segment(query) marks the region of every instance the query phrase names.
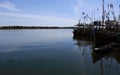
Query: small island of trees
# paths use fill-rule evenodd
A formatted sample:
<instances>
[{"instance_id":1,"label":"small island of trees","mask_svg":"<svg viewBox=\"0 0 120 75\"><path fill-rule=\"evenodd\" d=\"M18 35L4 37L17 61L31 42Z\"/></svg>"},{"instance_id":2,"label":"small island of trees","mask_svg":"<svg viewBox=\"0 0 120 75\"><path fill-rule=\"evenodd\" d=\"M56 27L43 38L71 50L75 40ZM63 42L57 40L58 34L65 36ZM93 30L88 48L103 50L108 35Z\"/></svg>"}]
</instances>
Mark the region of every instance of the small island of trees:
<instances>
[{"instance_id":1,"label":"small island of trees","mask_svg":"<svg viewBox=\"0 0 120 75\"><path fill-rule=\"evenodd\" d=\"M52 27L44 26L1 26L0 29L73 29L75 27L63 27L51 26Z\"/></svg>"}]
</instances>

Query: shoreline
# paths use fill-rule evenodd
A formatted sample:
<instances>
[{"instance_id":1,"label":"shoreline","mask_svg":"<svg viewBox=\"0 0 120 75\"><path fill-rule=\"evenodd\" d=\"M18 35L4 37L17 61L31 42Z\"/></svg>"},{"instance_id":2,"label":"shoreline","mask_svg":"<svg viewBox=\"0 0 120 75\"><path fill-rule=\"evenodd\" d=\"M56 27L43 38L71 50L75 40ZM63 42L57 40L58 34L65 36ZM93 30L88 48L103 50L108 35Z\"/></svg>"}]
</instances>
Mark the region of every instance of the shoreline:
<instances>
[{"instance_id":1,"label":"shoreline","mask_svg":"<svg viewBox=\"0 0 120 75\"><path fill-rule=\"evenodd\" d=\"M1 25L0 30L4 30L15 29L74 29L74 27L56 27L52 26L54 27L49 27L37 26L2 26Z\"/></svg>"}]
</instances>

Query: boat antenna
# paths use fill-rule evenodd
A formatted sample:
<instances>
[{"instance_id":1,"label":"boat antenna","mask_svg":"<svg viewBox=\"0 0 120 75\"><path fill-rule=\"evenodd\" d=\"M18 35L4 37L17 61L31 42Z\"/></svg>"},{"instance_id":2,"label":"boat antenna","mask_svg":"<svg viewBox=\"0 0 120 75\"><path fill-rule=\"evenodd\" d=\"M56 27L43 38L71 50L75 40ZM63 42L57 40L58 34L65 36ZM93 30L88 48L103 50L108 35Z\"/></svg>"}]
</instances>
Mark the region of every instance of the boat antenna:
<instances>
[{"instance_id":1,"label":"boat antenna","mask_svg":"<svg viewBox=\"0 0 120 75\"><path fill-rule=\"evenodd\" d=\"M104 8L105 10L104 5L104 0L102 0L102 24L104 24L105 16L104 17L105 13L105 12Z\"/></svg>"},{"instance_id":2,"label":"boat antenna","mask_svg":"<svg viewBox=\"0 0 120 75\"><path fill-rule=\"evenodd\" d=\"M119 16L120 14L120 4L119 6Z\"/></svg>"},{"instance_id":3,"label":"boat antenna","mask_svg":"<svg viewBox=\"0 0 120 75\"><path fill-rule=\"evenodd\" d=\"M119 6L119 10L118 21L120 25L120 4Z\"/></svg>"}]
</instances>

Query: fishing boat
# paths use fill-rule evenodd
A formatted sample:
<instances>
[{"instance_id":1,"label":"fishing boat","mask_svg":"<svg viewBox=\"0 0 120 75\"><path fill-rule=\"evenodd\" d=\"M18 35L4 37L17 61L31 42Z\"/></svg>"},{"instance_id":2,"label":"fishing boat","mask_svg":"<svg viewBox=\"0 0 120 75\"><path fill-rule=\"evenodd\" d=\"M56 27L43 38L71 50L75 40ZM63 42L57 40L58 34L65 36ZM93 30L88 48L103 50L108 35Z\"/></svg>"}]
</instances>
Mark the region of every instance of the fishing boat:
<instances>
[{"instance_id":1,"label":"fishing boat","mask_svg":"<svg viewBox=\"0 0 120 75\"><path fill-rule=\"evenodd\" d=\"M81 24L79 20L79 23L76 25L79 26L75 28L73 32L73 35L76 36L86 36L87 34L87 37L92 35L93 42L95 43L94 50L96 52L100 52L98 53L103 52L108 52L115 49L115 48L120 46L120 45L116 44L115 41L118 36L120 36L120 27L119 23L116 19L115 12L114 14L113 8L114 10L113 4L109 4L108 6L108 10L110 11L106 11L104 5L104 3L105 5L104 0L102 0L102 19L101 21L97 20L99 21L94 21L89 24L82 23ZM85 20L85 18L89 18L88 15L85 15L85 13L82 14L86 16L83 17ZM113 16L113 19L111 19L110 14Z\"/></svg>"},{"instance_id":2,"label":"fishing boat","mask_svg":"<svg viewBox=\"0 0 120 75\"><path fill-rule=\"evenodd\" d=\"M92 38L96 41L102 42L106 42L110 43L110 42L115 40L117 35L118 34L114 31L109 31L105 29L100 30L94 29L93 34L94 38Z\"/></svg>"},{"instance_id":3,"label":"fishing boat","mask_svg":"<svg viewBox=\"0 0 120 75\"><path fill-rule=\"evenodd\" d=\"M108 10L110 11L106 11L104 5L104 3L105 5L104 0L102 0L103 4L102 2L102 21L101 22L96 24L98 28L96 28L94 27L92 31L94 37L92 38L96 41L103 42L107 42L106 45L110 44L109 43L114 41L115 40L117 36L119 36L120 31L119 30L119 23L116 19L116 18L115 14L113 10L114 8L113 4L109 4L108 6ZM110 19L110 12L113 17L113 19ZM99 27L101 26L105 26L103 28Z\"/></svg>"},{"instance_id":4,"label":"fishing boat","mask_svg":"<svg viewBox=\"0 0 120 75\"><path fill-rule=\"evenodd\" d=\"M105 5L104 0L102 0L103 4L102 2L102 8L103 6L102 11L102 21L101 22L96 24L97 26L98 24L98 28L97 29L95 28L94 27L93 34L95 37L94 37L96 41L110 41L110 42L116 38L117 34L119 31L119 25L117 20L116 19L115 13L114 13L113 9L113 5L111 4L109 4L108 9L109 10L111 11L106 11L104 5L104 3ZM110 12L113 17L113 19L110 19ZM105 26L103 28L99 27L101 26Z\"/></svg>"}]
</instances>

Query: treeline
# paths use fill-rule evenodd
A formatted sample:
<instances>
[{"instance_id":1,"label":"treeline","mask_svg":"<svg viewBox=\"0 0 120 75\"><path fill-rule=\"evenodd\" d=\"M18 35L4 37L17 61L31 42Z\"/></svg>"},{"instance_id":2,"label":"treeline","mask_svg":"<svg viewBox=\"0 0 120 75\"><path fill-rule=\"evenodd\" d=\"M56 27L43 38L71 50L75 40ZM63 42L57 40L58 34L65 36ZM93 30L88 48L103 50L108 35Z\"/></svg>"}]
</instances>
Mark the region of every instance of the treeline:
<instances>
[{"instance_id":1,"label":"treeline","mask_svg":"<svg viewBox=\"0 0 120 75\"><path fill-rule=\"evenodd\" d=\"M73 27L54 27L56 26L49 27L37 26L1 26L0 29L73 29Z\"/></svg>"}]
</instances>

